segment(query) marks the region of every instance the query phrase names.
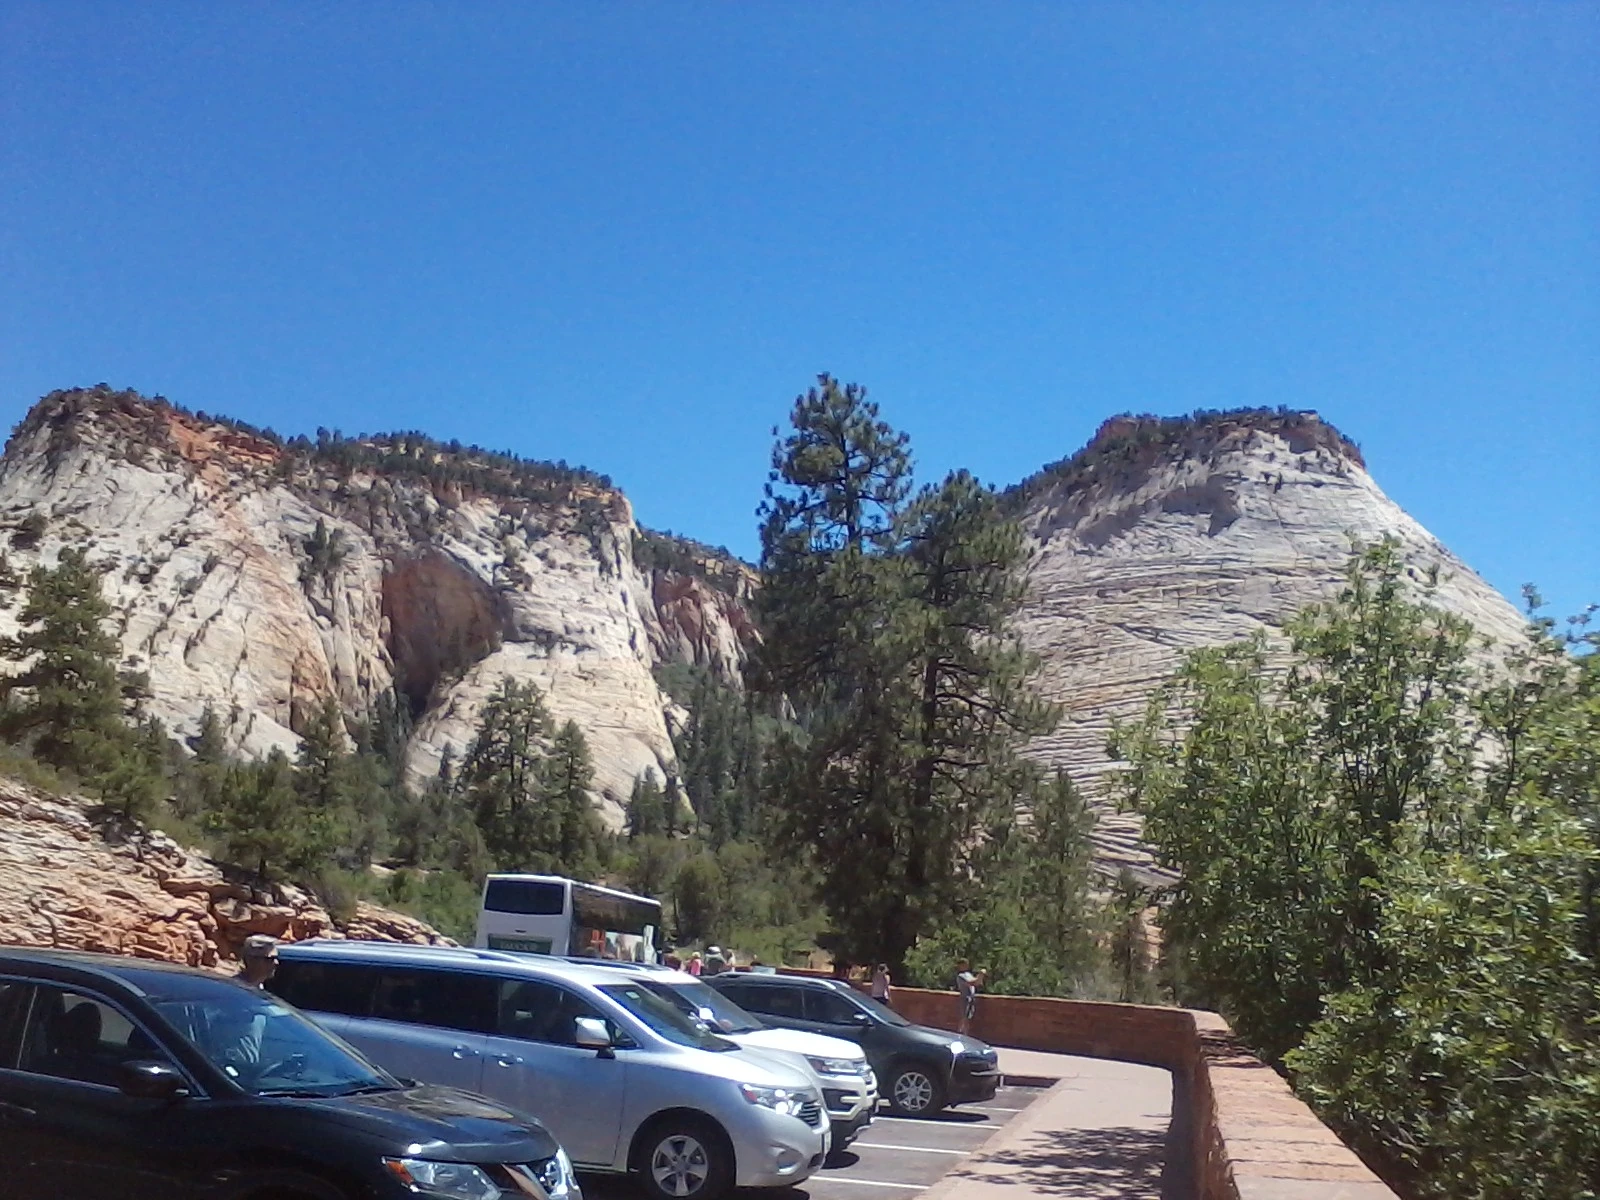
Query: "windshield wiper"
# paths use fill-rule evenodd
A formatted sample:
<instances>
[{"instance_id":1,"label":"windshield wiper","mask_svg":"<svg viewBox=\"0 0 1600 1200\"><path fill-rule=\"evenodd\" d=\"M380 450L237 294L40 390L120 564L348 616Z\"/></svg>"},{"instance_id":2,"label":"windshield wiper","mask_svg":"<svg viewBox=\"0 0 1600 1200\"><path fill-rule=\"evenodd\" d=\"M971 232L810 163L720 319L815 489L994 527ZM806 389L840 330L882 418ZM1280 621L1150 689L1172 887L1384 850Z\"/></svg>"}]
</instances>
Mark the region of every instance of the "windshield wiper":
<instances>
[{"instance_id":1,"label":"windshield wiper","mask_svg":"<svg viewBox=\"0 0 1600 1200\"><path fill-rule=\"evenodd\" d=\"M403 1089L390 1084L377 1083L366 1085L361 1085L336 1094L340 1096L347 1096L385 1093Z\"/></svg>"},{"instance_id":2,"label":"windshield wiper","mask_svg":"<svg viewBox=\"0 0 1600 1200\"><path fill-rule=\"evenodd\" d=\"M256 1092L257 1096L267 1098L329 1098L333 1094L323 1090L318 1090L302 1088L281 1088L277 1089L266 1089Z\"/></svg>"}]
</instances>

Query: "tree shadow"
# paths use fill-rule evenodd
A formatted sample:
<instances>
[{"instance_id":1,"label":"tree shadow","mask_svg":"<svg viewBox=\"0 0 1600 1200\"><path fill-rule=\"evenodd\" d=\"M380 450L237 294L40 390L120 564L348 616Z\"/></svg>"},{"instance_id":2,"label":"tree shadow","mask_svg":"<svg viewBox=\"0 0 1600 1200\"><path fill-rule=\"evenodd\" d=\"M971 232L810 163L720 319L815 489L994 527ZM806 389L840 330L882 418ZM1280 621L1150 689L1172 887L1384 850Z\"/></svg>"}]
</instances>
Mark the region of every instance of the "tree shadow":
<instances>
[{"instance_id":1,"label":"tree shadow","mask_svg":"<svg viewBox=\"0 0 1600 1200\"><path fill-rule=\"evenodd\" d=\"M1012 1184L1038 1193L1096 1200L1181 1200L1164 1171L1168 1136L1166 1128L1110 1127L1093 1129L1042 1130L1031 1133L1024 1143L988 1154L980 1161L968 1164L955 1173L995 1184Z\"/></svg>"}]
</instances>

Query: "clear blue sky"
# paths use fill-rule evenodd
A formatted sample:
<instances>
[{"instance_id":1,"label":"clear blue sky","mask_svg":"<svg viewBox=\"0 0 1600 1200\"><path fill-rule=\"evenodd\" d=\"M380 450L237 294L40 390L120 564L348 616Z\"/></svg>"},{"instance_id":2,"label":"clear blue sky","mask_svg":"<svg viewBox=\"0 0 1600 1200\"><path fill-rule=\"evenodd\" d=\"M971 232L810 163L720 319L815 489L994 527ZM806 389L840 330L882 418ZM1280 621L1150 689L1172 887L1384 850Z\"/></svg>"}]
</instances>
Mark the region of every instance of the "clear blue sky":
<instances>
[{"instance_id":1,"label":"clear blue sky","mask_svg":"<svg viewBox=\"0 0 1600 1200\"><path fill-rule=\"evenodd\" d=\"M0 419L15 420L45 390L105 380L291 432L409 428L592 466L625 486L642 520L750 554L771 426L820 369L867 384L892 421L911 432L925 477L959 464L1004 484L1078 448L1107 414L1280 403L1317 409L1358 440L1387 491L1509 595L1533 579L1565 613L1600 595L1600 7L1590 3L1220 4L545 4L519 3L29 4L0 0Z\"/></svg>"}]
</instances>

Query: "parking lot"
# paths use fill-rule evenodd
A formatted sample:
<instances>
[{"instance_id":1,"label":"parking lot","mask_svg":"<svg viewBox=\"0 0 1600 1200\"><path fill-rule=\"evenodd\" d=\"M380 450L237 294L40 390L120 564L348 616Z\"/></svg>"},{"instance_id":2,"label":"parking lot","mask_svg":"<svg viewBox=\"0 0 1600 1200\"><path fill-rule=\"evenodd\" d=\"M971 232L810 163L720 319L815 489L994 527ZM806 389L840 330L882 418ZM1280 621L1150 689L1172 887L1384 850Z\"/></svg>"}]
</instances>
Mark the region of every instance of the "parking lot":
<instances>
[{"instance_id":1,"label":"parking lot","mask_svg":"<svg viewBox=\"0 0 1600 1200\"><path fill-rule=\"evenodd\" d=\"M849 1149L835 1155L822 1170L786 1194L796 1200L802 1196L820 1200L910 1200L985 1143L1043 1091L1039 1088L1005 1087L983 1105L963 1105L930 1118L900 1118L881 1114Z\"/></svg>"},{"instance_id":2,"label":"parking lot","mask_svg":"<svg viewBox=\"0 0 1600 1200\"><path fill-rule=\"evenodd\" d=\"M737 1200L910 1200L979 1148L1044 1091L1040 1088L1007 1086L982 1105L963 1105L929 1118L899 1118L883 1114L847 1149L834 1155L823 1169L795 1188L782 1190L749 1190L736 1193ZM587 1200L637 1200L641 1193L623 1180L592 1175L581 1180Z\"/></svg>"}]
</instances>

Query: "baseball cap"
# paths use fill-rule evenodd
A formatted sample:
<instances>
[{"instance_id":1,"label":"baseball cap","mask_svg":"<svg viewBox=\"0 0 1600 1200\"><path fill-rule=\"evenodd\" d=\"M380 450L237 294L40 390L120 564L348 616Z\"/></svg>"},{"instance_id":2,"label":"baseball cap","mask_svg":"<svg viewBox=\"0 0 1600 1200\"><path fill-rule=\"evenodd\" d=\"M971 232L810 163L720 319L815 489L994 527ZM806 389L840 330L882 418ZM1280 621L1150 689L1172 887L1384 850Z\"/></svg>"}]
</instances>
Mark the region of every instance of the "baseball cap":
<instances>
[{"instance_id":1,"label":"baseball cap","mask_svg":"<svg viewBox=\"0 0 1600 1200\"><path fill-rule=\"evenodd\" d=\"M249 958L259 958L276 957L278 945L278 940L270 936L262 934L257 934L246 938L242 946L242 956Z\"/></svg>"}]
</instances>

